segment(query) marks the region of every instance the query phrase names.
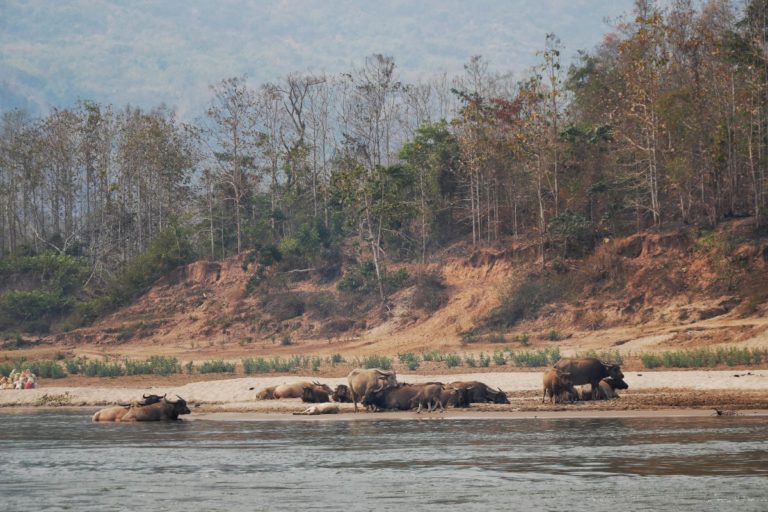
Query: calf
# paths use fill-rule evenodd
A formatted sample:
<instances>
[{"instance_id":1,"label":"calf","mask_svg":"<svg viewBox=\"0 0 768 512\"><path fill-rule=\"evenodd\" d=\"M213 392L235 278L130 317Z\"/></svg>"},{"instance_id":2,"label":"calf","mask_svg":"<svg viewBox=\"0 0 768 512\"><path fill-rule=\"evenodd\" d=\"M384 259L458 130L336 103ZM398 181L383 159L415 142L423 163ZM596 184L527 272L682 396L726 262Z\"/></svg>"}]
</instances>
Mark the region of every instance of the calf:
<instances>
[{"instance_id":1,"label":"calf","mask_svg":"<svg viewBox=\"0 0 768 512\"><path fill-rule=\"evenodd\" d=\"M551 397L551 403L556 403L564 401L565 396L569 393L576 397L576 392L573 386L570 374L553 368L545 372L543 376L543 396L542 403L544 403L548 395Z\"/></svg>"}]
</instances>

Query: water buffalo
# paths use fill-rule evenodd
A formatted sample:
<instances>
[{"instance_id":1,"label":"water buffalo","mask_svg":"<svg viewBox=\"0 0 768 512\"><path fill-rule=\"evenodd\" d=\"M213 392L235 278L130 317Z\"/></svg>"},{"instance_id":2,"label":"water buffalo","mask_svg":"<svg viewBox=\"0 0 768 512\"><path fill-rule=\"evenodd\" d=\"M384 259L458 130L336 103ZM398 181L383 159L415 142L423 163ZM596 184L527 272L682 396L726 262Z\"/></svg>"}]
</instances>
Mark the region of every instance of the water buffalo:
<instances>
[{"instance_id":1,"label":"water buffalo","mask_svg":"<svg viewBox=\"0 0 768 512\"><path fill-rule=\"evenodd\" d=\"M619 365L606 364L595 358L565 358L558 361L554 366L555 369L569 373L571 376L572 385L576 385L591 384L594 399L601 380L607 377L620 380L624 377Z\"/></svg>"},{"instance_id":2,"label":"water buffalo","mask_svg":"<svg viewBox=\"0 0 768 512\"><path fill-rule=\"evenodd\" d=\"M443 383L431 382L420 385L413 386L420 388L418 392L412 401L412 406L418 404L417 413L421 412L423 406L427 406L427 412L431 412L439 408L442 413L445 409L440 396L445 389Z\"/></svg>"},{"instance_id":3,"label":"water buffalo","mask_svg":"<svg viewBox=\"0 0 768 512\"><path fill-rule=\"evenodd\" d=\"M124 417L129 410L128 406L117 405L117 406L107 407L96 412L92 417L92 421L97 422L118 422Z\"/></svg>"},{"instance_id":4,"label":"water buffalo","mask_svg":"<svg viewBox=\"0 0 768 512\"><path fill-rule=\"evenodd\" d=\"M164 398L159 402L143 406L131 407L128 411L119 421L124 422L153 421L178 420L180 415L186 414L190 414L190 411L185 400L177 396L179 400L173 401Z\"/></svg>"},{"instance_id":5,"label":"water buffalo","mask_svg":"<svg viewBox=\"0 0 768 512\"><path fill-rule=\"evenodd\" d=\"M494 390L482 382L476 381L457 381L449 384L448 388L465 389L469 390L468 403L487 403L508 404L510 403L505 393L499 388Z\"/></svg>"},{"instance_id":6,"label":"water buffalo","mask_svg":"<svg viewBox=\"0 0 768 512\"><path fill-rule=\"evenodd\" d=\"M330 396L331 392L329 386L313 382L311 386L304 386L301 398L303 402L310 403L317 403L330 402Z\"/></svg>"},{"instance_id":7,"label":"water buffalo","mask_svg":"<svg viewBox=\"0 0 768 512\"><path fill-rule=\"evenodd\" d=\"M293 415L310 415L331 414L335 414L339 413L339 407L337 404L327 403L322 403L324 404L314 405L301 412L294 412Z\"/></svg>"},{"instance_id":8,"label":"water buffalo","mask_svg":"<svg viewBox=\"0 0 768 512\"><path fill-rule=\"evenodd\" d=\"M350 389L347 385L339 384L335 389L332 395L333 402L348 403L352 402L351 396Z\"/></svg>"},{"instance_id":9,"label":"water buffalo","mask_svg":"<svg viewBox=\"0 0 768 512\"><path fill-rule=\"evenodd\" d=\"M421 387L403 383L399 383L392 386L381 387L367 390L361 402L362 405L375 411L384 410L410 410L414 405L414 399L420 390Z\"/></svg>"},{"instance_id":10,"label":"water buffalo","mask_svg":"<svg viewBox=\"0 0 768 512\"><path fill-rule=\"evenodd\" d=\"M328 395L331 395L333 391L329 386L315 382L309 382L304 381L290 384L283 384L276 387L273 393L274 398L278 399L293 398L301 398L304 394L304 388L309 387L319 387L326 391Z\"/></svg>"},{"instance_id":11,"label":"water buffalo","mask_svg":"<svg viewBox=\"0 0 768 512\"><path fill-rule=\"evenodd\" d=\"M270 386L265 388L264 388L257 392L256 398L260 400L268 400L275 399L274 393L277 386Z\"/></svg>"},{"instance_id":12,"label":"water buffalo","mask_svg":"<svg viewBox=\"0 0 768 512\"><path fill-rule=\"evenodd\" d=\"M622 379L604 378L599 382L598 397L602 399L608 399L619 398L619 396L616 392L616 389L628 389L629 387L627 383Z\"/></svg>"},{"instance_id":13,"label":"water buffalo","mask_svg":"<svg viewBox=\"0 0 768 512\"><path fill-rule=\"evenodd\" d=\"M471 387L463 387L455 388L448 385L443 388L440 397L441 403L443 407L449 405L462 408L469 407L471 402Z\"/></svg>"},{"instance_id":14,"label":"water buffalo","mask_svg":"<svg viewBox=\"0 0 768 512\"><path fill-rule=\"evenodd\" d=\"M372 369L355 369L351 371L347 377L352 400L356 413L358 409L357 403L363 399L369 390L380 390L397 384L396 375L394 371L388 371L374 368Z\"/></svg>"},{"instance_id":15,"label":"water buffalo","mask_svg":"<svg viewBox=\"0 0 768 512\"><path fill-rule=\"evenodd\" d=\"M543 396L542 403L545 402L548 395L551 397L551 402L556 403L564 401L565 396L570 393L573 397L577 395L572 383L571 376L568 372L561 371L553 368L545 372L543 376Z\"/></svg>"}]
</instances>

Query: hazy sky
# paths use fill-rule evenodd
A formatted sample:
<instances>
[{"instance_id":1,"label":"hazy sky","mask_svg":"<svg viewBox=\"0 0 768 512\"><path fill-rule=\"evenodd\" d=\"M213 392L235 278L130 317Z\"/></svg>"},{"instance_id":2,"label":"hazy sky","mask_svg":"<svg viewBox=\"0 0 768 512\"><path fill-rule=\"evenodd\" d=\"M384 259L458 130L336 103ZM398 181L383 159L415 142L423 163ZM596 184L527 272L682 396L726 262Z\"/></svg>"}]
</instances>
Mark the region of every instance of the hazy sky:
<instances>
[{"instance_id":1,"label":"hazy sky","mask_svg":"<svg viewBox=\"0 0 768 512\"><path fill-rule=\"evenodd\" d=\"M579 49L592 49L612 27L612 22L632 9L632 0L391 0L363 1L341 0L206 0L111 1L105 0L0 0L0 111L22 106L40 114L53 106L68 106L78 99L90 99L119 106L127 104L149 108L164 103L177 109L182 117L194 117L202 111L209 99L208 85L228 77L246 75L252 85L272 81L291 72L317 72L340 73L362 63L365 57L377 52L394 57L400 76L406 81L443 72L458 74L471 55L483 55L495 69L520 77L538 61L536 53L543 48L546 33L553 32L561 39L567 60Z\"/></svg>"}]
</instances>

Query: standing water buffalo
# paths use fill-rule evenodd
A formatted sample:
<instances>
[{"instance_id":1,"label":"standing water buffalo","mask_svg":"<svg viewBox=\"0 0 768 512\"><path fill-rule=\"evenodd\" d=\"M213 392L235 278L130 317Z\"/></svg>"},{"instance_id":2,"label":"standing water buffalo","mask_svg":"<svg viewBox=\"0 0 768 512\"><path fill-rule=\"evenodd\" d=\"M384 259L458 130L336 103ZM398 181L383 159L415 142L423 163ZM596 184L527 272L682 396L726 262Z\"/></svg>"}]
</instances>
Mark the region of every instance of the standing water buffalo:
<instances>
[{"instance_id":1,"label":"standing water buffalo","mask_svg":"<svg viewBox=\"0 0 768 512\"><path fill-rule=\"evenodd\" d=\"M487 403L508 404L510 403L505 393L499 388L494 390L484 383L477 381L458 381L450 383L447 387L459 389L467 389L469 393L467 403Z\"/></svg>"},{"instance_id":2,"label":"standing water buffalo","mask_svg":"<svg viewBox=\"0 0 768 512\"><path fill-rule=\"evenodd\" d=\"M548 395L551 397L551 402L556 403L564 401L564 397L569 393L573 396L577 395L572 383L571 376L568 372L561 371L554 368L545 372L543 378L543 396L542 403L545 402Z\"/></svg>"},{"instance_id":3,"label":"standing water buffalo","mask_svg":"<svg viewBox=\"0 0 768 512\"><path fill-rule=\"evenodd\" d=\"M445 389L443 384L438 382L430 382L418 386L420 389L412 401L412 406L418 404L417 413L420 413L425 404L427 408L427 412L431 412L439 408L442 413L445 409L441 399L441 395Z\"/></svg>"},{"instance_id":4,"label":"standing water buffalo","mask_svg":"<svg viewBox=\"0 0 768 512\"><path fill-rule=\"evenodd\" d=\"M572 385L577 385L590 384L592 389L594 399L600 382L603 378L610 377L617 380L621 380L624 376L619 365L606 364L595 358L565 358L558 361L553 368L571 374Z\"/></svg>"},{"instance_id":5,"label":"standing water buffalo","mask_svg":"<svg viewBox=\"0 0 768 512\"><path fill-rule=\"evenodd\" d=\"M394 371L390 371L375 368L371 369L355 369L350 372L348 376L348 381L351 398L357 413L358 409L357 403L363 399L368 391L374 390L379 391L387 387L393 386L397 384L396 375Z\"/></svg>"}]
</instances>

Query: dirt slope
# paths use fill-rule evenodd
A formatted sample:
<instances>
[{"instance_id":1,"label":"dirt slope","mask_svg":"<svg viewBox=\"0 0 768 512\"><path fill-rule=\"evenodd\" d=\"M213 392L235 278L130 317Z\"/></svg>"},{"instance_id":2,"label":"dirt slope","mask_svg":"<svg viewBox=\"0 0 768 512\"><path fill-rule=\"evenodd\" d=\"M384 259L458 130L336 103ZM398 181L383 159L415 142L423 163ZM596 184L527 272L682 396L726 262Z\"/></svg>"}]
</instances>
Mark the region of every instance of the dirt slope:
<instances>
[{"instance_id":1,"label":"dirt slope","mask_svg":"<svg viewBox=\"0 0 768 512\"><path fill-rule=\"evenodd\" d=\"M178 269L158 281L143 297L92 326L41 340L41 345L77 354L143 357L154 354L174 355L185 361L267 355L309 354L322 356L337 353L354 356L431 350L463 352L492 351L500 345L527 347L558 346L562 352L614 349L626 352L720 344L768 347L768 325L762 285L767 282L768 240L751 236L748 221L734 221L705 236L690 229L643 233L622 239L604 240L587 260L548 262L562 267L565 282L578 291L565 302L544 306L535 319L522 321L511 328L469 341L463 335L499 304L504 292L540 267L534 246L513 244L494 250L457 245L435 259L425 270L440 272L447 287L448 303L432 315L413 307L413 286L392 295L389 313L382 314L378 307L361 316L346 319L348 325L340 332L327 329L337 317L324 318L308 312L281 321L269 314L259 295L248 295L245 288L252 271L241 255L221 262L200 261ZM335 284L304 281L291 284L287 293L321 293L338 298ZM412 276L423 269L406 266ZM543 339L554 331L557 341Z\"/></svg>"}]
</instances>

